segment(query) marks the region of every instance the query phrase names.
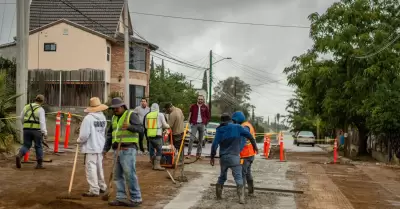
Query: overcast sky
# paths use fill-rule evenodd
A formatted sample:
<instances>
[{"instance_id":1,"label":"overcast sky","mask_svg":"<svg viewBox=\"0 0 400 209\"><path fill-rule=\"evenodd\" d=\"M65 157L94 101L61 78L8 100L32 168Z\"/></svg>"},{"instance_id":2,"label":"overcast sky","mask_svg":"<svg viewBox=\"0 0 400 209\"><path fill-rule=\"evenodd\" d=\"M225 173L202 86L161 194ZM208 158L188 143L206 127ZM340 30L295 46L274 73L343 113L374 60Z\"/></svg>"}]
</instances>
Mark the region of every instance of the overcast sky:
<instances>
[{"instance_id":1,"label":"overcast sky","mask_svg":"<svg viewBox=\"0 0 400 209\"><path fill-rule=\"evenodd\" d=\"M257 116L270 116L271 120L276 113L286 114L285 108L286 102L292 95L292 89L287 84L283 71L284 67L288 66L292 57L306 51L312 43L308 36L309 29L255 26L206 22L140 15L131 13L131 17L134 29L148 41L157 45L164 51L178 57L183 60L189 61L206 68L209 62L208 54L210 50L223 57L232 57L233 62L227 59L213 66L215 82L225 79L230 76L238 76L252 86L251 102L256 106L255 112ZM308 15L314 12L322 13L336 0L213 0L145 0L129 0L130 12L138 12L187 17L242 22L247 22L280 25L290 25L309 26ZM15 34L16 19L15 14L15 4L1 4L5 2L15 3L15 0L0 0L0 18L4 15L4 20L0 19L0 43L10 42ZM165 62L166 66L173 71L178 71L188 76L196 88L201 88L202 71L188 68ZM250 67L240 66L234 62L243 64ZM157 64L161 62L158 58L154 58ZM219 56L215 55L215 61L220 60Z\"/></svg>"}]
</instances>

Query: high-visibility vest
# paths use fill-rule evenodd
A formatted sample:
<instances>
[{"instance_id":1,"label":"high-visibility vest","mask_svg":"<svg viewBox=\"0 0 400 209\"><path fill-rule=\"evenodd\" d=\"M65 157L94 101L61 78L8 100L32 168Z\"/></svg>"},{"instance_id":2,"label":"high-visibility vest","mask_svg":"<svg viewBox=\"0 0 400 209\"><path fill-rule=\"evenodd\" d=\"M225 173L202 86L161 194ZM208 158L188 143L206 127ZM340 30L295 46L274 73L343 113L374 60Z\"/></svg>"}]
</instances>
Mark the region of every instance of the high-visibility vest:
<instances>
[{"instance_id":1,"label":"high-visibility vest","mask_svg":"<svg viewBox=\"0 0 400 209\"><path fill-rule=\"evenodd\" d=\"M36 103L29 103L31 104L27 104L24 108L24 119L23 128L36 129L40 129L39 112L40 105Z\"/></svg>"},{"instance_id":2,"label":"high-visibility vest","mask_svg":"<svg viewBox=\"0 0 400 209\"><path fill-rule=\"evenodd\" d=\"M131 111L126 110L120 118L119 121L117 116L113 116L112 119L112 143L116 142L129 143L138 143L139 139L139 135L138 133L134 133L127 130L121 130L124 123L124 122L129 125L130 117L132 113Z\"/></svg>"},{"instance_id":3,"label":"high-visibility vest","mask_svg":"<svg viewBox=\"0 0 400 209\"><path fill-rule=\"evenodd\" d=\"M157 136L158 124L158 116L159 112L157 111L153 111L155 112L150 112L146 115L147 125L147 137L155 137Z\"/></svg>"},{"instance_id":4,"label":"high-visibility vest","mask_svg":"<svg viewBox=\"0 0 400 209\"><path fill-rule=\"evenodd\" d=\"M240 154L240 157L243 158L250 157L256 155L256 152L255 152L251 143L249 139L246 139L246 143ZM253 126L248 122L247 121L240 124L244 127L249 127L251 135L255 138L255 130Z\"/></svg>"}]
</instances>

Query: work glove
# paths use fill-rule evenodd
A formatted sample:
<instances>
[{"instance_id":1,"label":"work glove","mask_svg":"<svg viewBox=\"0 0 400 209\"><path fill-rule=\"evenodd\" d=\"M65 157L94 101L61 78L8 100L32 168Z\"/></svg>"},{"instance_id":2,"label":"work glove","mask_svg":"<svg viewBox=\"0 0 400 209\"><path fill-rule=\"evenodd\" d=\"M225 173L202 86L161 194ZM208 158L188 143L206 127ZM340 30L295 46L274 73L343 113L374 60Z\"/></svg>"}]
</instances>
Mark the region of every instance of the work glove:
<instances>
[{"instance_id":1,"label":"work glove","mask_svg":"<svg viewBox=\"0 0 400 209\"><path fill-rule=\"evenodd\" d=\"M210 165L213 166L214 166L214 162L215 163L213 156L210 160Z\"/></svg>"},{"instance_id":2,"label":"work glove","mask_svg":"<svg viewBox=\"0 0 400 209\"><path fill-rule=\"evenodd\" d=\"M81 141L79 137L77 139L77 143L81 143Z\"/></svg>"},{"instance_id":3,"label":"work glove","mask_svg":"<svg viewBox=\"0 0 400 209\"><path fill-rule=\"evenodd\" d=\"M163 131L163 135L168 135L168 129L166 129Z\"/></svg>"}]
</instances>

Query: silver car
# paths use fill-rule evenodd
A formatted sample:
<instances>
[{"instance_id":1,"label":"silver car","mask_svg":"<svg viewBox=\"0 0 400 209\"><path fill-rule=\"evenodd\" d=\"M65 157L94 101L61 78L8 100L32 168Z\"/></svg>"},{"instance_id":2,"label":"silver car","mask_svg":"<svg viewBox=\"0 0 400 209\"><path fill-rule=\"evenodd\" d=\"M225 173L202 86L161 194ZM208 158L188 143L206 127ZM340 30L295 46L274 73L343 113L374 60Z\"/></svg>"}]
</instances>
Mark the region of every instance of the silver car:
<instances>
[{"instance_id":1,"label":"silver car","mask_svg":"<svg viewBox=\"0 0 400 209\"><path fill-rule=\"evenodd\" d=\"M301 144L312 144L310 145L314 146L316 141L315 139L315 135L310 131L301 131L297 134L296 141L298 147Z\"/></svg>"}]
</instances>

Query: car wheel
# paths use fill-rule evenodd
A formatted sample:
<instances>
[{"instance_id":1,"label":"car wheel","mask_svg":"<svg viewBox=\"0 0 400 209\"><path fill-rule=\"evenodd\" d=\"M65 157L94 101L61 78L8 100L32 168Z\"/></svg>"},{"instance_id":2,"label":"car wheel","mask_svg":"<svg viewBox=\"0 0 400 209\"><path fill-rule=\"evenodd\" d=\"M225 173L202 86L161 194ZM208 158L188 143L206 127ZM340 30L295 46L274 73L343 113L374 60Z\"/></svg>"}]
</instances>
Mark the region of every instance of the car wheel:
<instances>
[{"instance_id":1,"label":"car wheel","mask_svg":"<svg viewBox=\"0 0 400 209\"><path fill-rule=\"evenodd\" d=\"M301 143L297 143L297 146L301 145L299 144Z\"/></svg>"},{"instance_id":2,"label":"car wheel","mask_svg":"<svg viewBox=\"0 0 400 209\"><path fill-rule=\"evenodd\" d=\"M315 143L313 143L312 146L313 148L315 145Z\"/></svg>"},{"instance_id":3,"label":"car wheel","mask_svg":"<svg viewBox=\"0 0 400 209\"><path fill-rule=\"evenodd\" d=\"M202 144L203 149L205 147L206 141L203 141Z\"/></svg>"}]
</instances>

